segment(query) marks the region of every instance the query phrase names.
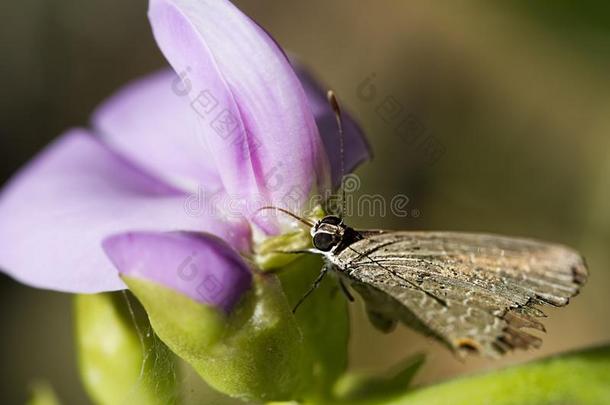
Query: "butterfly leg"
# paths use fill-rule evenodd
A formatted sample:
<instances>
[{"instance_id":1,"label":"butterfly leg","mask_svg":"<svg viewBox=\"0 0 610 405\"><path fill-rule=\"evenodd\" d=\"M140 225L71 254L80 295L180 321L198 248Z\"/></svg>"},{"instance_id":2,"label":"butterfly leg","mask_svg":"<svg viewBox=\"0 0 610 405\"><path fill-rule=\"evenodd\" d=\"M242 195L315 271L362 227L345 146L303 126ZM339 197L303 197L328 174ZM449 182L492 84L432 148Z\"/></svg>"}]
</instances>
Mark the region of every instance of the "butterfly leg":
<instances>
[{"instance_id":1,"label":"butterfly leg","mask_svg":"<svg viewBox=\"0 0 610 405\"><path fill-rule=\"evenodd\" d=\"M321 272L315 280L310 288L304 295L297 303L293 309L293 315L297 310L302 303L308 298L310 294L318 288L321 282L326 275L328 271L328 266L325 264L322 268Z\"/></svg>"},{"instance_id":2,"label":"butterfly leg","mask_svg":"<svg viewBox=\"0 0 610 405\"><path fill-rule=\"evenodd\" d=\"M389 318L377 311L367 308L366 312L371 323L377 329L384 333L388 333L394 330L398 322Z\"/></svg>"},{"instance_id":3,"label":"butterfly leg","mask_svg":"<svg viewBox=\"0 0 610 405\"><path fill-rule=\"evenodd\" d=\"M342 292L348 300L348 301L353 302L355 301L354 297L348 289L344 282L340 277L338 281Z\"/></svg>"}]
</instances>

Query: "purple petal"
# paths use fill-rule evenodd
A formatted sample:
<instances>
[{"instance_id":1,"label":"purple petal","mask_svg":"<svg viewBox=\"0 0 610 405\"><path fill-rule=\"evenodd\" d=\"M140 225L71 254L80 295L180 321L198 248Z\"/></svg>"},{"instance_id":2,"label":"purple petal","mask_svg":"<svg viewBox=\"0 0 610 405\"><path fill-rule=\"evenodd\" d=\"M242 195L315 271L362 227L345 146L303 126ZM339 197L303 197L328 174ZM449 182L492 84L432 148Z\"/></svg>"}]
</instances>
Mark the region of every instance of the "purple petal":
<instances>
[{"instance_id":1,"label":"purple petal","mask_svg":"<svg viewBox=\"0 0 610 405\"><path fill-rule=\"evenodd\" d=\"M113 236L103 242L103 248L121 274L154 282L177 291L199 302L221 308L228 313L251 285L252 277L249 268L236 251L219 238L209 234L132 232Z\"/></svg>"},{"instance_id":2,"label":"purple petal","mask_svg":"<svg viewBox=\"0 0 610 405\"><path fill-rule=\"evenodd\" d=\"M245 197L249 202L262 198L261 203L272 204L298 210L307 199L313 186L326 187L330 176L327 158L310 108L300 82L282 51L267 34L227 0L150 0L149 15L156 39L169 62L177 72L186 72L192 89L188 95L192 102L193 114L197 114L201 122L201 133L212 153L224 185L229 195Z\"/></svg>"},{"instance_id":3,"label":"purple petal","mask_svg":"<svg viewBox=\"0 0 610 405\"><path fill-rule=\"evenodd\" d=\"M216 190L222 187L212 156L204 142L198 136L197 130L199 123L186 98L180 96L184 90L182 81L170 68L138 80L124 87L99 107L93 115L93 125L104 141L116 150L151 173L171 184L194 190L202 183L209 190Z\"/></svg>"},{"instance_id":4,"label":"purple petal","mask_svg":"<svg viewBox=\"0 0 610 405\"><path fill-rule=\"evenodd\" d=\"M131 230L165 231L172 230L191 230L212 232L241 248L248 248L249 228L244 223L230 224L216 218L187 215L184 194L141 171L113 152L83 130L73 130L53 143L16 176L0 195L0 268L18 280L33 286L71 292L88 293L121 289L125 286L101 248L101 241L110 235Z\"/></svg>"},{"instance_id":5,"label":"purple petal","mask_svg":"<svg viewBox=\"0 0 610 405\"><path fill-rule=\"evenodd\" d=\"M312 110L330 162L333 187L339 187L341 183L340 140L335 115L327 100L326 91L311 74L300 63L293 63L307 96ZM371 158L372 153L363 131L357 122L344 109L342 113L344 136L344 151L345 175L355 170L357 166Z\"/></svg>"}]
</instances>

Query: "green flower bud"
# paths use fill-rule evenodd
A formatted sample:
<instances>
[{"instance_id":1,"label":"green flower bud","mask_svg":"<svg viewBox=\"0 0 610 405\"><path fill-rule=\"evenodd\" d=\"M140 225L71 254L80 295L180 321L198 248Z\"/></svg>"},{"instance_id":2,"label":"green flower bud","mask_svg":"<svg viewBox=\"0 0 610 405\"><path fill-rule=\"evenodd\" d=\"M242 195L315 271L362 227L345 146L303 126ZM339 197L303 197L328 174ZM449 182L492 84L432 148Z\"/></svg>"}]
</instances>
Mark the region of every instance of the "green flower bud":
<instances>
[{"instance_id":1,"label":"green flower bud","mask_svg":"<svg viewBox=\"0 0 610 405\"><path fill-rule=\"evenodd\" d=\"M114 405L122 403L149 405L165 405L175 403L177 399L176 390L175 357L153 332L143 308L126 292L89 295L77 295L75 299L76 336L80 374L86 390L94 403L102 405Z\"/></svg>"}]
</instances>

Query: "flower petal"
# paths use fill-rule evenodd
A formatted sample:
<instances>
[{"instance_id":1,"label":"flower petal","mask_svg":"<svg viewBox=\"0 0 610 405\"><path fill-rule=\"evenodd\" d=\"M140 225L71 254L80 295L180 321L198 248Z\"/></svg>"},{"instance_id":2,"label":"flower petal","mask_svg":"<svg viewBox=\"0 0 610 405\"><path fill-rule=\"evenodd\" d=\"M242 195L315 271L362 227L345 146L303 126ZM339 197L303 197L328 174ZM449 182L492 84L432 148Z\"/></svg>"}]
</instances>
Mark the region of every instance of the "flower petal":
<instances>
[{"instance_id":1,"label":"flower petal","mask_svg":"<svg viewBox=\"0 0 610 405\"><path fill-rule=\"evenodd\" d=\"M149 230L153 231L186 230L208 231L218 235L239 248L248 248L249 228L244 223L230 224L212 216L204 217L187 214L184 194L139 170L83 130L73 130L53 143L16 176L0 196L0 268L15 278L29 285L63 291L87 293L121 289L125 287L101 247L101 240L112 234L133 230Z\"/></svg>"},{"instance_id":2,"label":"flower petal","mask_svg":"<svg viewBox=\"0 0 610 405\"><path fill-rule=\"evenodd\" d=\"M212 235L181 232L164 233L142 232L133 232L114 236L105 240L103 244L104 249L120 273L126 276L145 279L175 290L199 302L217 307L228 313L252 284L252 276L248 266L241 258L238 253L222 240Z\"/></svg>"},{"instance_id":3,"label":"flower petal","mask_svg":"<svg viewBox=\"0 0 610 405\"><path fill-rule=\"evenodd\" d=\"M183 82L171 69L165 69L138 80L124 87L99 107L93 115L93 126L105 142L124 156L160 178L186 189L195 190L199 184L205 184L207 189L212 190L220 189L222 185L211 154L206 145L198 136L197 129L199 123L190 108L187 98L180 96L185 94L187 82Z\"/></svg>"},{"instance_id":4,"label":"flower petal","mask_svg":"<svg viewBox=\"0 0 610 405\"><path fill-rule=\"evenodd\" d=\"M335 189L341 185L340 140L335 115L327 100L326 91L304 66L294 61L293 65L302 84L312 110L331 165L332 184ZM361 126L353 119L349 113L343 110L342 115L344 138L344 153L345 175L353 171L362 163L372 158L372 152Z\"/></svg>"},{"instance_id":5,"label":"flower petal","mask_svg":"<svg viewBox=\"0 0 610 405\"><path fill-rule=\"evenodd\" d=\"M229 194L244 197L250 201L260 198L262 203L297 209L306 201L313 186L326 187L330 178L328 161L303 89L288 60L272 38L227 0L150 0L149 16L157 42L176 72L188 72L188 80L193 85L189 96L192 101L193 111L201 121L201 133L214 157L224 185Z\"/></svg>"}]
</instances>

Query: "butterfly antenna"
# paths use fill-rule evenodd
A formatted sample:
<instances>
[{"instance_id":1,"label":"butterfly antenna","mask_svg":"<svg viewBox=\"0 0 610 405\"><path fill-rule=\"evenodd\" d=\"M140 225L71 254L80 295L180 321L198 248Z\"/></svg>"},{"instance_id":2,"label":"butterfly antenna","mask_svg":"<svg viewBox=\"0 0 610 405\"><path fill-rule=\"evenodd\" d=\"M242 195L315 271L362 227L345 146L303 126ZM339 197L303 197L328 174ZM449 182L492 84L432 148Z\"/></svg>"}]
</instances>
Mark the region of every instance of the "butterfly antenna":
<instances>
[{"instance_id":1,"label":"butterfly antenna","mask_svg":"<svg viewBox=\"0 0 610 405\"><path fill-rule=\"evenodd\" d=\"M345 216L346 208L345 188L343 184L343 179L345 175L344 141L344 136L342 119L342 115L340 106L336 96L332 90L327 91L327 99L335 115L339 135L340 145L340 172L341 202L341 207L340 218L343 218Z\"/></svg>"},{"instance_id":2,"label":"butterfly antenna","mask_svg":"<svg viewBox=\"0 0 610 405\"><path fill-rule=\"evenodd\" d=\"M263 206L256 211L255 214L261 211L266 210L273 210L281 212L289 216L310 227L314 227L314 224L306 219L299 216L289 211L279 207L269 206Z\"/></svg>"}]
</instances>

